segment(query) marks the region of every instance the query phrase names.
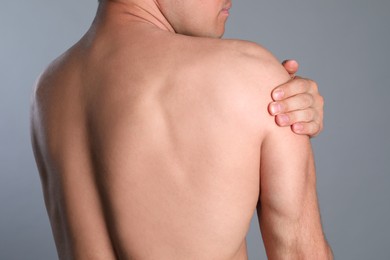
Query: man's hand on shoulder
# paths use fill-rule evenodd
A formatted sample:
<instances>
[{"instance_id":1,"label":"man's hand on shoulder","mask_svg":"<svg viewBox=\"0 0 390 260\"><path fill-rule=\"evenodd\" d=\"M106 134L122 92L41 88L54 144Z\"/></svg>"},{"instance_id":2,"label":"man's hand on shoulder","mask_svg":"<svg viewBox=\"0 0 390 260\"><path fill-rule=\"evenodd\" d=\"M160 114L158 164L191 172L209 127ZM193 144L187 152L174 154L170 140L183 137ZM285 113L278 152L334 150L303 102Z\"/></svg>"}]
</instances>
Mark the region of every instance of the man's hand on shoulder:
<instances>
[{"instance_id":1,"label":"man's hand on shoulder","mask_svg":"<svg viewBox=\"0 0 390 260\"><path fill-rule=\"evenodd\" d=\"M272 93L273 102L269 104L269 110L270 114L275 116L276 123L280 126L291 126L292 131L297 134L307 135L311 137L317 136L323 130L323 113L324 101L318 90L317 84L313 80L297 77L294 75L298 71L299 65L295 60L286 60L282 64L292 78L290 81L275 88Z\"/></svg>"}]
</instances>

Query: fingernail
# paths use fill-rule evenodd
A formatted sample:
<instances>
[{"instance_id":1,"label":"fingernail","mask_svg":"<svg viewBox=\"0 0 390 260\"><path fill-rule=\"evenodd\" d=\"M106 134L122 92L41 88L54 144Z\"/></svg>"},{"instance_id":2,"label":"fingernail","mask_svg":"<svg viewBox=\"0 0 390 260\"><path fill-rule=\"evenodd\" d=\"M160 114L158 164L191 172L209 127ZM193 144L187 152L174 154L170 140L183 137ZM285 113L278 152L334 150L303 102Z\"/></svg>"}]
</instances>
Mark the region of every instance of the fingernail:
<instances>
[{"instance_id":1,"label":"fingernail","mask_svg":"<svg viewBox=\"0 0 390 260\"><path fill-rule=\"evenodd\" d=\"M274 92L273 97L275 100L279 100L283 98L284 94L283 90L279 89Z\"/></svg>"},{"instance_id":2,"label":"fingernail","mask_svg":"<svg viewBox=\"0 0 390 260\"><path fill-rule=\"evenodd\" d=\"M273 103L271 106L271 113L274 115L280 112L281 110L281 105L277 103Z\"/></svg>"},{"instance_id":3,"label":"fingernail","mask_svg":"<svg viewBox=\"0 0 390 260\"><path fill-rule=\"evenodd\" d=\"M303 130L303 125L301 124L294 124L293 127L295 131L300 132Z\"/></svg>"},{"instance_id":4,"label":"fingernail","mask_svg":"<svg viewBox=\"0 0 390 260\"><path fill-rule=\"evenodd\" d=\"M278 117L280 124L285 125L287 125L289 121L289 117L286 115L278 115Z\"/></svg>"}]
</instances>

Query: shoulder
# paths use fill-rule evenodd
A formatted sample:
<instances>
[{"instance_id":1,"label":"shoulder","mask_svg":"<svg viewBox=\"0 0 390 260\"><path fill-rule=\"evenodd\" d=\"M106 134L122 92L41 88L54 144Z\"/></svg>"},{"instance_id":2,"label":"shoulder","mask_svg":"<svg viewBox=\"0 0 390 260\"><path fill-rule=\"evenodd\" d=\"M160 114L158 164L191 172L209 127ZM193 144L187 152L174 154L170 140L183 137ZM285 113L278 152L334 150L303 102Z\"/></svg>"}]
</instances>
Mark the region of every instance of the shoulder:
<instances>
[{"instance_id":1,"label":"shoulder","mask_svg":"<svg viewBox=\"0 0 390 260\"><path fill-rule=\"evenodd\" d=\"M80 79L79 75L80 65L75 60L72 53L66 52L51 62L43 72L38 77L32 89L32 92L30 98L30 118L32 121L32 127L36 127L39 125L46 125L50 122L52 126L58 123L58 116L70 111L70 107L73 109L79 108L79 98L82 95L78 95L79 91Z\"/></svg>"},{"instance_id":2,"label":"shoulder","mask_svg":"<svg viewBox=\"0 0 390 260\"><path fill-rule=\"evenodd\" d=\"M251 79L256 80L255 84L259 87L263 88L272 87L272 88L288 80L289 76L285 69L271 52L259 44L253 42L238 40L226 40L222 42L226 46L226 53L221 53L231 57L230 63L226 64L237 71L236 75L240 80Z\"/></svg>"},{"instance_id":3,"label":"shoulder","mask_svg":"<svg viewBox=\"0 0 390 260\"><path fill-rule=\"evenodd\" d=\"M70 82L74 83L79 74L77 73L80 69L80 62L76 61L75 57L76 57L74 49L71 48L56 58L51 62L49 64L38 77L35 84L33 91L33 99L41 100L45 98L49 93L53 95L58 92L62 89L64 90L63 86L69 85Z\"/></svg>"},{"instance_id":4,"label":"shoulder","mask_svg":"<svg viewBox=\"0 0 390 260\"><path fill-rule=\"evenodd\" d=\"M216 45L209 52L206 64L213 69L205 69L205 78L213 77L213 85L217 87L223 94L226 109L233 115L234 114L250 126L259 129L266 129L271 125L275 125L273 118L268 113L268 104L272 102L271 95L272 90L279 85L284 83L290 79L289 75L272 53L262 46L252 42L237 40L223 40L215 44Z\"/></svg>"},{"instance_id":5,"label":"shoulder","mask_svg":"<svg viewBox=\"0 0 390 260\"><path fill-rule=\"evenodd\" d=\"M64 67L64 55L61 55L50 63L40 74L36 80L31 97L32 112L35 112L31 115L36 117L39 115L36 113L41 113L48 112L48 110L52 110L47 106L57 99L56 91L58 84L61 80L63 72L62 72L61 68Z\"/></svg>"},{"instance_id":6,"label":"shoulder","mask_svg":"<svg viewBox=\"0 0 390 260\"><path fill-rule=\"evenodd\" d=\"M188 39L180 41L180 45L186 45L188 50L174 51L180 55L178 60L175 64L175 68L181 68L195 72L200 72L194 76L201 77L206 80L210 78L214 79L222 84L233 85L241 90L252 87L258 90L270 91L277 86L289 80L290 78L287 72L273 54L265 48L260 45L253 42L238 40L228 40L201 38L199 39Z\"/></svg>"},{"instance_id":7,"label":"shoulder","mask_svg":"<svg viewBox=\"0 0 390 260\"><path fill-rule=\"evenodd\" d=\"M211 39L199 44L198 50L194 50L194 55L193 62L189 63L189 66L196 69L202 73L204 79L212 78L216 82L232 88L239 92L254 91L261 94L260 98L270 98L271 92L275 87L288 81L290 78L287 72L273 54L265 48L260 45L253 42L238 40L217 40Z\"/></svg>"}]
</instances>

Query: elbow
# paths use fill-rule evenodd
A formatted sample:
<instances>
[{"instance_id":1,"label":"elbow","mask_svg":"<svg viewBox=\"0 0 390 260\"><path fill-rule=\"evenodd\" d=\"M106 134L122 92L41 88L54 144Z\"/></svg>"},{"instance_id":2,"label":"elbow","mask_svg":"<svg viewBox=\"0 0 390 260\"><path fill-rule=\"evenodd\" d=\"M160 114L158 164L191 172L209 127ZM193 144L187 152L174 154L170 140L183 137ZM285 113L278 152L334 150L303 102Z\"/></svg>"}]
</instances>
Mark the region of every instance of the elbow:
<instances>
[{"instance_id":1,"label":"elbow","mask_svg":"<svg viewBox=\"0 0 390 260\"><path fill-rule=\"evenodd\" d=\"M328 243L326 246L326 260L332 260L334 259L334 255L332 250L330 246L329 245Z\"/></svg>"}]
</instances>

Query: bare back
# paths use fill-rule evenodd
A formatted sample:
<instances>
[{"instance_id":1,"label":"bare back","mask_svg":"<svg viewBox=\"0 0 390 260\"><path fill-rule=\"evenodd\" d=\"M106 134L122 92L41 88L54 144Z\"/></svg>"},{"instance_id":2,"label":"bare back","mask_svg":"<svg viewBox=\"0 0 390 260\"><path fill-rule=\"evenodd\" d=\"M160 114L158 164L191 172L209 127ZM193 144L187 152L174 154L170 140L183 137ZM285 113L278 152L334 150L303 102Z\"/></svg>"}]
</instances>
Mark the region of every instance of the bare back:
<instances>
[{"instance_id":1,"label":"bare back","mask_svg":"<svg viewBox=\"0 0 390 260\"><path fill-rule=\"evenodd\" d=\"M269 55L250 44L241 42L186 37L150 29L141 28L122 32L121 37L111 37L109 42L86 37L50 66L41 78L37 88L33 110L33 142L45 193L45 198L59 254L65 258L88 259L200 259L247 259L245 238L259 198L260 176L260 148L270 119L266 112L270 87L280 83L263 77L263 82L245 85L240 84L240 74L266 63Z\"/></svg>"}]
</instances>

